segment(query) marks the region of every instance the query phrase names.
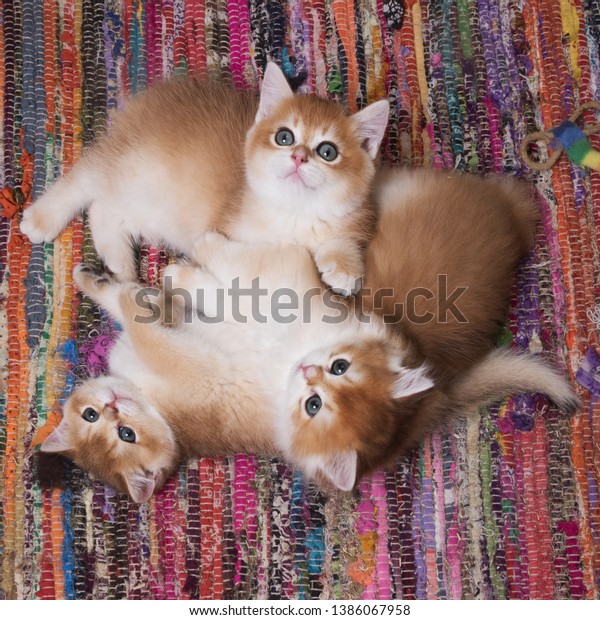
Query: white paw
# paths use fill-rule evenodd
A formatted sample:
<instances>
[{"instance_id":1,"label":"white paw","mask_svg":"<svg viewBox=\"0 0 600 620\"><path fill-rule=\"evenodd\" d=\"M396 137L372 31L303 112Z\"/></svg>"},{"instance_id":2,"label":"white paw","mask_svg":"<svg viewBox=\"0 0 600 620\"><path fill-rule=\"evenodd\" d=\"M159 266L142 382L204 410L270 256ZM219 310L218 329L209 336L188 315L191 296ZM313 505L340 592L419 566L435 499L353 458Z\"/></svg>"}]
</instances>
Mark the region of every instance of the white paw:
<instances>
[{"instance_id":1,"label":"white paw","mask_svg":"<svg viewBox=\"0 0 600 620\"><path fill-rule=\"evenodd\" d=\"M32 243L52 242L62 231L49 228L38 213L39 209L34 206L31 206L23 212L23 215L20 227L21 232L27 236Z\"/></svg>"},{"instance_id":2,"label":"white paw","mask_svg":"<svg viewBox=\"0 0 600 620\"><path fill-rule=\"evenodd\" d=\"M167 295L172 295L178 299L178 303L183 303L186 310L199 311L207 317L218 317L223 315L225 291L212 276L198 267L194 267L188 264L175 263L167 266L163 271L163 289Z\"/></svg>"},{"instance_id":3,"label":"white paw","mask_svg":"<svg viewBox=\"0 0 600 620\"><path fill-rule=\"evenodd\" d=\"M349 274L334 268L329 270L325 270L322 274L322 279L325 284L331 287L333 292L347 297L356 294L362 288L362 278L354 274Z\"/></svg>"},{"instance_id":4,"label":"white paw","mask_svg":"<svg viewBox=\"0 0 600 620\"><path fill-rule=\"evenodd\" d=\"M205 243L226 242L227 238L219 232L212 230L208 230L199 238L198 242Z\"/></svg>"},{"instance_id":5,"label":"white paw","mask_svg":"<svg viewBox=\"0 0 600 620\"><path fill-rule=\"evenodd\" d=\"M215 231L208 231L201 235L195 243L193 248L192 257L197 264L202 266L229 241L226 237Z\"/></svg>"},{"instance_id":6,"label":"white paw","mask_svg":"<svg viewBox=\"0 0 600 620\"><path fill-rule=\"evenodd\" d=\"M167 282L171 290L180 286L180 284L183 278L185 267L179 263L175 263L167 265L164 269L162 277L163 287L165 287Z\"/></svg>"}]
</instances>

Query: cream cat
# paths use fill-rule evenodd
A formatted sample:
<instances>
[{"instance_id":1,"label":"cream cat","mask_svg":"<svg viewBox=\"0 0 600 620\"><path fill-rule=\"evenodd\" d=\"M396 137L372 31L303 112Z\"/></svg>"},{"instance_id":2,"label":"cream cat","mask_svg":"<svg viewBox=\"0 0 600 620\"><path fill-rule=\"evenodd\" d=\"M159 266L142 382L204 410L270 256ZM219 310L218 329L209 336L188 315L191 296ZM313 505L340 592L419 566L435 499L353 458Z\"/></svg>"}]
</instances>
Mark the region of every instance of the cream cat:
<instances>
[{"instance_id":1,"label":"cream cat","mask_svg":"<svg viewBox=\"0 0 600 620\"><path fill-rule=\"evenodd\" d=\"M373 231L374 212L368 198L378 150L387 125L389 102L377 102L350 116L338 104L312 96L294 95L280 69L270 62L265 72L259 102L252 93L236 91L223 84L195 79L177 79L159 84L129 102L115 120L108 133L86 152L70 171L24 212L21 229L34 243L52 241L81 210L89 208L89 223L96 248L108 269L122 280L135 280L136 273L131 244L140 238L155 244L163 242L175 250L188 254L203 231L215 229L250 244L277 241L302 244L311 251L324 282L340 293L349 294L359 288L364 271L363 250Z\"/></svg>"},{"instance_id":2,"label":"cream cat","mask_svg":"<svg viewBox=\"0 0 600 620\"><path fill-rule=\"evenodd\" d=\"M42 450L64 453L87 470L141 502L149 498L181 461L194 454L229 454L244 450L279 454L325 485L349 490L364 473L390 462L446 415L518 391L542 391L567 410L578 404L567 382L538 359L504 350L488 352L491 347L490 316L493 321L503 310L516 259L529 247L535 212L520 189L469 179L463 187L457 178L442 174L399 172L386 179L380 197L383 208L381 227L396 226L397 232L413 226L421 243L417 269L414 265L405 284L446 271L449 278L464 271L473 291L466 301L474 320L461 328L431 322L441 353L429 360L402 331L372 314L367 322L356 301L326 296L309 253L303 247L283 244L249 246L210 232L196 244L193 257L201 268L186 264L170 265L165 271L165 286L174 296L193 291L189 299L203 314L172 328L143 318L165 316L157 289L145 289L152 312L140 306L143 288L79 267L75 275L78 285L121 323L125 329L109 358L109 376L84 382L66 402L63 420L42 446ZM220 321L212 323L211 318L220 314L219 291L253 289L266 289L265 295L235 299L224 292L225 308ZM373 243L370 264L398 250L380 230ZM453 364L460 346L474 359L463 363L460 371L449 376L443 365ZM460 265L475 251L482 253L479 259L495 258L482 270ZM283 313L273 296L292 298L294 293L300 298ZM420 192L423 198L420 219L409 205ZM443 334L451 334L452 354L444 355ZM431 351L434 346L418 332L415 341ZM395 291L396 300L407 298L407 289ZM465 225L451 226L461 213ZM386 194L385 186L406 191ZM490 303L489 317L479 309ZM445 201L443 215L435 198ZM430 190L418 189L426 179ZM475 225L479 236L473 241Z\"/></svg>"}]
</instances>

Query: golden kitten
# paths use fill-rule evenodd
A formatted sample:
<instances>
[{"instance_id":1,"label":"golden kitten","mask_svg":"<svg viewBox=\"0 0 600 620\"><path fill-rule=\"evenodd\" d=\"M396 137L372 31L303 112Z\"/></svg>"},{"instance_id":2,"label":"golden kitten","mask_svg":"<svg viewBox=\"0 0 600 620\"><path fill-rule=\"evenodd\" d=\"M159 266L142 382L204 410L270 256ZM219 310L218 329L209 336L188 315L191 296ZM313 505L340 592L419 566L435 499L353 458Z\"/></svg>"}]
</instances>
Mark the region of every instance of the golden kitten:
<instances>
[{"instance_id":1,"label":"golden kitten","mask_svg":"<svg viewBox=\"0 0 600 620\"><path fill-rule=\"evenodd\" d=\"M278 241L302 244L312 253L325 283L345 295L359 288L364 271L363 250L373 231L374 212L368 198L379 146L386 128L389 108L387 100L374 103L350 116L338 104L309 95L294 95L280 69L270 62L265 72L259 100L249 92L240 92L220 83L190 78L163 82L132 99L116 117L108 133L86 152L70 171L24 212L21 229L33 242L52 241L80 210L89 209L89 222L96 249L110 271L123 280L135 280L132 240L144 239L153 243L165 243L176 251L190 253L197 238L205 231L214 228L232 237L252 243Z\"/></svg>"},{"instance_id":2,"label":"golden kitten","mask_svg":"<svg viewBox=\"0 0 600 620\"><path fill-rule=\"evenodd\" d=\"M159 321L146 322L141 304L144 289L80 268L75 273L79 286L121 322L125 328L109 358L109 376L83 383L66 403L63 421L43 445L42 450L61 452L138 501L146 501L181 461L193 454L225 454L246 450L279 454L325 485L349 491L363 474L393 460L448 413L471 408L508 393L541 390L567 410L578 404L567 382L537 358L505 350L490 351L495 322L502 321L516 262L531 243L535 210L516 186L465 178L436 173L394 172L382 179L379 191L383 217L369 257L368 284L385 275L383 267L394 259L407 270L404 276L396 274L396 286L428 285L443 273L458 286L473 287L462 310L469 323L441 324L439 313L408 337L400 325L386 325L378 315L363 315L359 300L335 298L323 290L309 253L301 245L246 245L210 232L196 244L193 254L197 265L175 264L164 270L171 294L195 293L187 299L200 314L170 329ZM293 321L272 300L283 291L289 297L298 296ZM249 291L255 284L267 293L234 302L223 293L235 287ZM145 289L146 296L153 295L152 313L165 317L155 289ZM405 302L413 288L396 288L395 300ZM410 207L419 186L422 198L418 209ZM404 231L412 231L418 247L413 246Z\"/></svg>"},{"instance_id":3,"label":"golden kitten","mask_svg":"<svg viewBox=\"0 0 600 620\"><path fill-rule=\"evenodd\" d=\"M518 264L533 245L539 212L526 185L513 179L482 178L443 171L383 169L375 180L375 199L380 209L377 229L367 252L366 278L360 301L363 311L381 314L392 330L409 338L415 345L415 364L424 364L437 389L402 401L390 396L394 377L380 373L375 364L360 386L328 382L329 399L336 403L336 425L325 435L302 416L301 406L295 410L295 450L305 458L319 458L326 450L357 459L357 478L383 464L390 464L449 413L471 410L505 394L535 390L536 381L546 394L553 375L547 368L531 366L532 356L518 356L504 350L491 351L507 313L510 294ZM567 410L575 409L578 400L573 396L557 401ZM329 377L321 371L312 382L315 390Z\"/></svg>"},{"instance_id":4,"label":"golden kitten","mask_svg":"<svg viewBox=\"0 0 600 620\"><path fill-rule=\"evenodd\" d=\"M489 350L506 317L510 293L519 261L533 246L539 213L527 185L510 178L489 178L485 180L472 175L428 170L396 170L382 169L376 181L375 199L380 209L377 231L367 253L367 274L364 290L380 291L379 296L364 294L362 303L366 311L373 310L385 316L387 322L398 326L415 340L422 355L428 359L438 383L445 377L450 379L470 365ZM385 289L395 290L394 296L385 296Z\"/></svg>"}]
</instances>

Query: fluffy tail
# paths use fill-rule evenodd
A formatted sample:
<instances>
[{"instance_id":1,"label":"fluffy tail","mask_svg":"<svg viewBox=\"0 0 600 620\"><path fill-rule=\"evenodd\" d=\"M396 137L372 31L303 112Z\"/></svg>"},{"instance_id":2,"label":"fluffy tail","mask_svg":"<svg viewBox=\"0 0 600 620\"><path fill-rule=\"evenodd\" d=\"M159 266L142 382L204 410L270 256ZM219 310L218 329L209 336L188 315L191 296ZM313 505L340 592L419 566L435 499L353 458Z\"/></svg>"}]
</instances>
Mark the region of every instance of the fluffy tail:
<instances>
[{"instance_id":1,"label":"fluffy tail","mask_svg":"<svg viewBox=\"0 0 600 620\"><path fill-rule=\"evenodd\" d=\"M28 208L24 211L21 223L21 231L34 243L49 242L55 239L70 222L75 218L77 214L89 205L100 192L98 171L91 157L84 157L78 161L69 173L54 183L45 194L38 199Z\"/></svg>"},{"instance_id":2,"label":"fluffy tail","mask_svg":"<svg viewBox=\"0 0 600 620\"><path fill-rule=\"evenodd\" d=\"M568 381L540 359L528 354L519 354L503 348L492 352L467 372L453 385L450 397L454 407L459 410L491 403L508 394L531 392L541 393L549 397L560 408L569 412L576 410L580 404Z\"/></svg>"}]
</instances>

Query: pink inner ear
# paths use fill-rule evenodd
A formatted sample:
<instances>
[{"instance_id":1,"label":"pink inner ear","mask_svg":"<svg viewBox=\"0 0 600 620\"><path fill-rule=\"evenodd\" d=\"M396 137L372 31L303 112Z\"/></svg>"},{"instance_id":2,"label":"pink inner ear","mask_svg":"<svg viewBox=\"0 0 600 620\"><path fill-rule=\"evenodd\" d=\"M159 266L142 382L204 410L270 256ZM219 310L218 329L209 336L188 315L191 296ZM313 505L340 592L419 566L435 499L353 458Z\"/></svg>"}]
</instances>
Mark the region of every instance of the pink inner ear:
<instances>
[{"instance_id":1,"label":"pink inner ear","mask_svg":"<svg viewBox=\"0 0 600 620\"><path fill-rule=\"evenodd\" d=\"M157 474L147 474L131 473L124 476L130 495L134 502L139 503L144 503L148 501L154 492L156 486L157 478Z\"/></svg>"},{"instance_id":2,"label":"pink inner ear","mask_svg":"<svg viewBox=\"0 0 600 620\"><path fill-rule=\"evenodd\" d=\"M362 148L367 151L372 158L376 157L387 127L389 114L389 102L386 100L381 100L370 105L353 115L356 125L358 134L362 141Z\"/></svg>"},{"instance_id":3,"label":"pink inner ear","mask_svg":"<svg viewBox=\"0 0 600 620\"><path fill-rule=\"evenodd\" d=\"M356 481L357 467L357 453L353 450L346 451L326 458L322 466L323 473L334 483L336 487L344 491L349 491L353 489Z\"/></svg>"},{"instance_id":4,"label":"pink inner ear","mask_svg":"<svg viewBox=\"0 0 600 620\"><path fill-rule=\"evenodd\" d=\"M414 369L401 369L393 388L393 398L401 398L410 396L427 390L434 387L434 383L427 375L427 368L421 366Z\"/></svg>"},{"instance_id":5,"label":"pink inner ear","mask_svg":"<svg viewBox=\"0 0 600 620\"><path fill-rule=\"evenodd\" d=\"M269 62L265 71L264 78L261 86L259 106L256 119L258 121L270 115L273 111L284 99L293 97L293 93L281 69L274 62Z\"/></svg>"},{"instance_id":6,"label":"pink inner ear","mask_svg":"<svg viewBox=\"0 0 600 620\"><path fill-rule=\"evenodd\" d=\"M44 440L40 447L40 451L51 453L62 453L70 451L72 449L72 445L69 436L68 438L67 425L63 419L56 429Z\"/></svg>"}]
</instances>

